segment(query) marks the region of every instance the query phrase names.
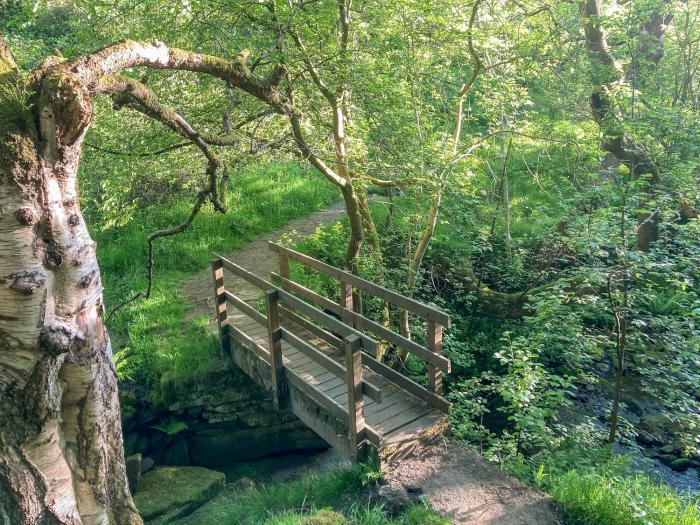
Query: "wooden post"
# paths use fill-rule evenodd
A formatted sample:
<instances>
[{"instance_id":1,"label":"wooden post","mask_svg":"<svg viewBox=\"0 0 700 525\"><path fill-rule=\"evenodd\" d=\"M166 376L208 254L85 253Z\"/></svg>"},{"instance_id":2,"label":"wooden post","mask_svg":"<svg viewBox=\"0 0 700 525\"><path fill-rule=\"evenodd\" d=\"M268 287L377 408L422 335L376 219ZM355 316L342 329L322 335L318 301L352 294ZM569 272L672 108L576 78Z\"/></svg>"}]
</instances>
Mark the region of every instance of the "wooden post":
<instances>
[{"instance_id":1,"label":"wooden post","mask_svg":"<svg viewBox=\"0 0 700 525\"><path fill-rule=\"evenodd\" d=\"M437 354L442 354L442 326L432 321L428 321L427 330L427 345L428 349ZM428 380L430 388L436 395L442 395L442 371L432 365L428 365Z\"/></svg>"},{"instance_id":2,"label":"wooden post","mask_svg":"<svg viewBox=\"0 0 700 525\"><path fill-rule=\"evenodd\" d=\"M284 278L289 279L289 259L287 255L279 252L279 271L280 269L279 275Z\"/></svg>"},{"instance_id":3,"label":"wooden post","mask_svg":"<svg viewBox=\"0 0 700 525\"><path fill-rule=\"evenodd\" d=\"M280 327L279 304L279 299L277 290L271 289L265 292L267 315L267 324L272 388L274 408L278 410L286 408L286 403L287 391L285 382L282 355L282 331Z\"/></svg>"},{"instance_id":4,"label":"wooden post","mask_svg":"<svg viewBox=\"0 0 700 525\"><path fill-rule=\"evenodd\" d=\"M342 320L347 324L352 326L352 322L348 315L346 315L346 312L353 312L353 293L352 286L346 282L340 281L340 296L339 303L344 310L341 314Z\"/></svg>"},{"instance_id":5,"label":"wooden post","mask_svg":"<svg viewBox=\"0 0 700 525\"><path fill-rule=\"evenodd\" d=\"M217 326L219 334L220 344L223 351L230 356L231 352L231 347L228 332L227 306L225 294L223 266L221 259L214 259L212 262L212 268L214 285L215 305L215 310Z\"/></svg>"},{"instance_id":6,"label":"wooden post","mask_svg":"<svg viewBox=\"0 0 700 525\"><path fill-rule=\"evenodd\" d=\"M357 458L362 440L361 438L365 425L363 407L362 376L361 351L361 339L355 335L349 335L344 339L345 351L345 362L347 374L348 400L348 412L349 444L351 454Z\"/></svg>"}]
</instances>

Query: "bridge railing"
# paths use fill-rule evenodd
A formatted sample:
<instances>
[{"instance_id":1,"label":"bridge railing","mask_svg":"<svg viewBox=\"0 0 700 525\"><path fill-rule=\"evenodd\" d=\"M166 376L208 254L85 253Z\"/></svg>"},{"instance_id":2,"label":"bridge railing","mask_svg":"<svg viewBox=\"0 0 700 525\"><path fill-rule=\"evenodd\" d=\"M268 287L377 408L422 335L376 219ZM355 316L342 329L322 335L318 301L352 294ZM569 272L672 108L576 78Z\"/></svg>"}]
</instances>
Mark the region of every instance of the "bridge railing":
<instances>
[{"instance_id":1,"label":"bridge railing","mask_svg":"<svg viewBox=\"0 0 700 525\"><path fill-rule=\"evenodd\" d=\"M361 443L366 440L378 447L380 443L380 437L364 420L364 395L377 402L382 402L382 390L362 377L362 350L377 352L377 342L361 332L239 266L224 257L215 254L212 263L217 320L223 350L231 355L229 336L233 336L246 345L259 357L269 364L274 405L277 409L288 407L289 382L325 408L337 418L348 423L348 438L351 451L358 451ZM283 341L347 383L348 402L347 409L308 383L292 370L284 366L282 351ZM298 320L333 338L335 343L341 345L345 353L345 365L336 361L294 333L281 323L282 314L294 321ZM266 314L262 313L225 288L224 270L229 271L257 287L265 294ZM251 319L267 329L268 349L262 347L250 339L247 334L229 322L228 306L236 308ZM318 325L312 323L306 319L314 320ZM343 338L338 337L330 332L338 334Z\"/></svg>"},{"instance_id":2,"label":"bridge railing","mask_svg":"<svg viewBox=\"0 0 700 525\"><path fill-rule=\"evenodd\" d=\"M279 255L279 273L273 272L272 277L280 283L281 288L294 293L337 315L348 325L371 333L378 338L388 342L426 361L429 390L412 381L393 369L365 354L362 357L362 362L371 369L442 411L449 413L451 406L442 396L442 371L450 373L451 361L442 355L442 344L443 328L450 328L450 316L442 310L405 296L348 272L281 245L269 242L268 247ZM426 346L421 345L355 311L353 307L353 289L368 293L412 314L417 315L427 322L426 337ZM340 290L340 298L337 303L294 281L290 277L289 260L294 261L317 271L338 281ZM316 329L312 326L305 326L316 335L339 348L340 342L325 331ZM304 323L305 319L298 319L299 324Z\"/></svg>"}]
</instances>

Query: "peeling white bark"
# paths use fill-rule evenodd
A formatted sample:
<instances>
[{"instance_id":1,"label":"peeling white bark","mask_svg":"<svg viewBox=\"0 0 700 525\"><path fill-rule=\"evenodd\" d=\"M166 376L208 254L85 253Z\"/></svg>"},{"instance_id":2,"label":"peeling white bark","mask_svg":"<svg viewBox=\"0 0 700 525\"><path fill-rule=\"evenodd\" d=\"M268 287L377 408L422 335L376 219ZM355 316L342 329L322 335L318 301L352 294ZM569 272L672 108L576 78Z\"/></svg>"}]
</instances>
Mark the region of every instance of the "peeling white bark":
<instances>
[{"instance_id":1,"label":"peeling white bark","mask_svg":"<svg viewBox=\"0 0 700 525\"><path fill-rule=\"evenodd\" d=\"M50 74L38 86L40 106L36 108L33 131L29 120L0 128L0 522L15 524L51 524L84 525L133 524L142 523L131 501L125 473L115 371L111 359L109 339L103 323L102 289L94 246L79 209L76 181L82 142L93 109L86 89L70 79L58 83Z\"/></svg>"}]
</instances>

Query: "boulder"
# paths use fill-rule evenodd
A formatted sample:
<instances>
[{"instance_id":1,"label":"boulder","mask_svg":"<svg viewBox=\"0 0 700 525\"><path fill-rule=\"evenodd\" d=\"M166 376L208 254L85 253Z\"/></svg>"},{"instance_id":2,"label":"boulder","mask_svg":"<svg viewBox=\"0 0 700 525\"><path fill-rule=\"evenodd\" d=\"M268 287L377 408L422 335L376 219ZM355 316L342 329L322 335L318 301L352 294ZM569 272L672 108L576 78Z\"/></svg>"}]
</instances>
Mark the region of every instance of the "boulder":
<instances>
[{"instance_id":1,"label":"boulder","mask_svg":"<svg viewBox=\"0 0 700 525\"><path fill-rule=\"evenodd\" d=\"M667 443L669 438L668 433L668 429L671 424L671 419L664 414L653 414L641 418L638 427L643 431L649 434L657 441L661 443Z\"/></svg>"},{"instance_id":2,"label":"boulder","mask_svg":"<svg viewBox=\"0 0 700 525\"><path fill-rule=\"evenodd\" d=\"M138 453L133 455L132 455L125 458L126 472L130 490L132 494L137 492L142 471L142 455Z\"/></svg>"},{"instance_id":3,"label":"boulder","mask_svg":"<svg viewBox=\"0 0 700 525\"><path fill-rule=\"evenodd\" d=\"M663 463L668 466L670 466L678 459L675 455L669 454L659 454L656 456L656 460L657 459Z\"/></svg>"},{"instance_id":4,"label":"boulder","mask_svg":"<svg viewBox=\"0 0 700 525\"><path fill-rule=\"evenodd\" d=\"M656 446L662 443L653 435L646 431L642 430L638 430L636 440L641 444L647 447Z\"/></svg>"},{"instance_id":5,"label":"boulder","mask_svg":"<svg viewBox=\"0 0 700 525\"><path fill-rule=\"evenodd\" d=\"M144 474L141 478L139 491L134 495L134 503L145 522L155 525L168 524L177 519L189 514L218 494L224 486L225 478L223 473L200 467L158 467Z\"/></svg>"},{"instance_id":6,"label":"boulder","mask_svg":"<svg viewBox=\"0 0 700 525\"><path fill-rule=\"evenodd\" d=\"M673 454L675 450L675 448L673 444L667 444L659 448L659 452L663 454Z\"/></svg>"},{"instance_id":7,"label":"boulder","mask_svg":"<svg viewBox=\"0 0 700 525\"><path fill-rule=\"evenodd\" d=\"M148 457L143 457L141 463L141 473L143 474L147 472L152 469L154 465L154 461L152 458Z\"/></svg>"}]
</instances>

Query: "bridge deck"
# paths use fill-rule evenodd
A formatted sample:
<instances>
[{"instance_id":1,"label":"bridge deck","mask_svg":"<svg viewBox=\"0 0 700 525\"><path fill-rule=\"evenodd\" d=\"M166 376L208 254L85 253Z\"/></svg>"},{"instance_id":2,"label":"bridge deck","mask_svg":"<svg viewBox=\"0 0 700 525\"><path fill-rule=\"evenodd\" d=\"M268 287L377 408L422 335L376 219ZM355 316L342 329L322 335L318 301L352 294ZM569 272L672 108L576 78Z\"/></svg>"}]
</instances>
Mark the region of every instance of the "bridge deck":
<instances>
[{"instance_id":1,"label":"bridge deck","mask_svg":"<svg viewBox=\"0 0 700 525\"><path fill-rule=\"evenodd\" d=\"M367 399L364 404L364 416L367 423L381 435L384 446L404 441L433 428L437 425L444 426L446 415L363 366L363 377L382 390L382 402ZM348 405L348 395L346 382L288 344L283 341L282 348L284 366L301 377L309 384L332 399L345 409ZM233 324L247 335L261 347L269 351L266 328L244 314L238 313L230 317ZM344 363L344 357L339 351L294 323L287 321L288 325L292 326L294 333L340 363Z\"/></svg>"},{"instance_id":2,"label":"bridge deck","mask_svg":"<svg viewBox=\"0 0 700 525\"><path fill-rule=\"evenodd\" d=\"M338 306L289 280L288 261L280 259L281 289L218 255L213 262L218 321L222 347L251 378L272 392L277 407L290 410L331 445L354 456L371 446L377 451L380 459L389 462L411 453L417 446L434 440L448 430L449 403L441 397L441 370L449 370L449 361L440 355L441 329L433 320L428 320L428 335L433 334L432 345L429 336L426 348L385 329L349 308L335 311ZM428 361L429 387L421 386L373 358L378 348L377 342L367 335L373 328L399 346L417 354ZM274 245L274 250L283 249L285 257L297 257L322 271L337 272L341 278L354 279L353 286L359 289L367 285L374 294L386 295L405 306L443 321L446 314L362 280L290 250ZM224 269L258 287L267 297L266 314L259 312L250 298L246 301L224 288ZM315 307L288 292L289 288L316 301ZM342 315L344 322L325 314L318 306ZM364 323L364 333L356 328Z\"/></svg>"}]
</instances>

